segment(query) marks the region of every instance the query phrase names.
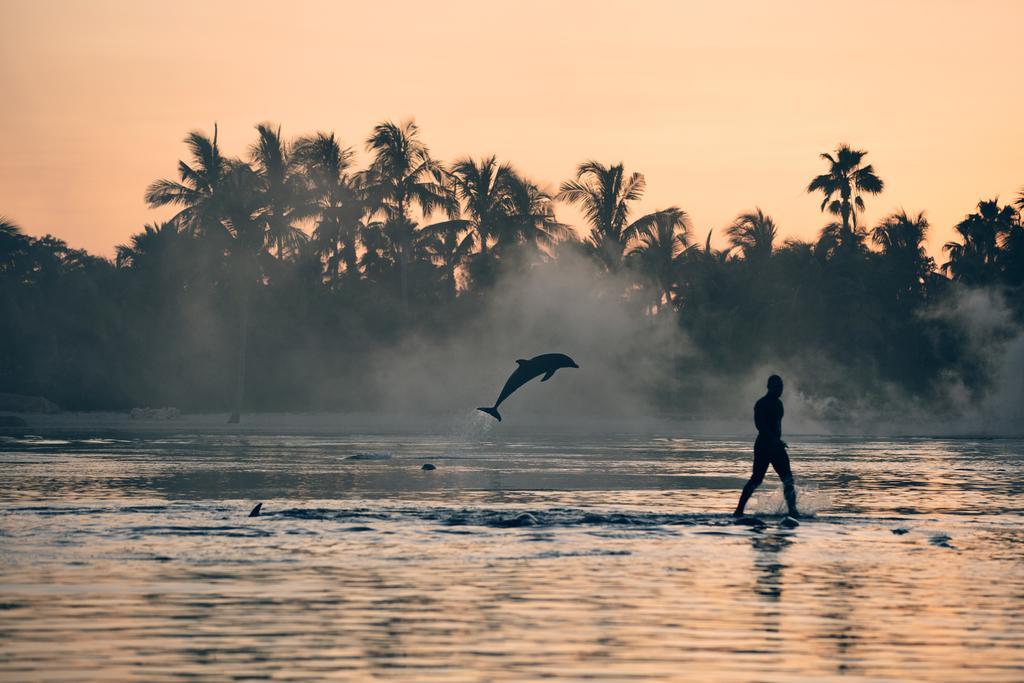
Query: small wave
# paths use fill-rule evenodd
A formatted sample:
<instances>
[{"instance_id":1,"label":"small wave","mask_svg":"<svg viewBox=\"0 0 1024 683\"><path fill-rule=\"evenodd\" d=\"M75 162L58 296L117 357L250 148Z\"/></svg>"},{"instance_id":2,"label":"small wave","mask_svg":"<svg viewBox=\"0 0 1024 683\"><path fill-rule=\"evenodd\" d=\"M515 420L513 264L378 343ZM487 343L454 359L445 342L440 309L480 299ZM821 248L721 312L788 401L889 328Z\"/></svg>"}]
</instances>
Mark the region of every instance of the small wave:
<instances>
[{"instance_id":1,"label":"small wave","mask_svg":"<svg viewBox=\"0 0 1024 683\"><path fill-rule=\"evenodd\" d=\"M215 536L238 537L264 537L272 535L270 531L252 527L218 526L169 526L143 526L133 527L129 530L136 534L142 534L188 536Z\"/></svg>"},{"instance_id":2,"label":"small wave","mask_svg":"<svg viewBox=\"0 0 1024 683\"><path fill-rule=\"evenodd\" d=\"M393 457L391 453L383 452L359 452L345 458L345 460L354 461L380 461L389 460Z\"/></svg>"}]
</instances>

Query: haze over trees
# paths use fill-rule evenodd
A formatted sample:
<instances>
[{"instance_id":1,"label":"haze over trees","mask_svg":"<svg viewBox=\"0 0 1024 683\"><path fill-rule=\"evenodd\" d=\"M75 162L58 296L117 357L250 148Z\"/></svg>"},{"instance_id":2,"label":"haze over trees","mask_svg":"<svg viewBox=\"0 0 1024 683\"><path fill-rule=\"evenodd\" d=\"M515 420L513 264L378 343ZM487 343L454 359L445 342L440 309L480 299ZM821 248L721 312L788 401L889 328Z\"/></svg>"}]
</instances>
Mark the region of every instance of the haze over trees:
<instances>
[{"instance_id":1,"label":"haze over trees","mask_svg":"<svg viewBox=\"0 0 1024 683\"><path fill-rule=\"evenodd\" d=\"M245 410L364 409L375 405L366 358L415 334L429 339L455 335L484 308L503 279L576 252L593 262L593 276L622 282L622 296L653 319L673 321L698 352L679 356L664 384L650 388L665 414L700 412L708 385L794 359L822 370L805 378L802 392L856 404L870 403L893 388L943 409L944 385L952 376L967 392L982 393L993 379L993 369L972 350L964 331L936 313L967 287L984 287L1006 298L1018 324L1024 315L1024 193L1008 202L984 198L955 227L958 238L943 247L947 260L938 267L923 249L929 226L925 211L896 208L871 227L862 223L866 200L884 202L884 181L863 152L844 144L820 156L826 166L818 176L810 159L808 193L821 196L821 211L831 217L815 241L780 240L782 229L762 207L741 207L733 223L720 227L729 245L716 251L710 233L697 235L685 208L674 205L637 216L646 178L621 164L587 160L554 193L496 156L462 157L448 164L433 157L417 126L411 122L381 122L362 143L369 164L359 169L355 150L330 130L288 138L275 124L261 123L245 158L228 157L219 146L218 133L189 132L175 178L153 181L144 198L153 207L174 206L170 221L145 225L121 245L114 260L94 257L51 236L30 238L12 220L0 218L0 391L49 397L66 408L92 409L158 405L241 414ZM586 222L575 230L556 219L558 201L578 206Z\"/></svg>"}]
</instances>

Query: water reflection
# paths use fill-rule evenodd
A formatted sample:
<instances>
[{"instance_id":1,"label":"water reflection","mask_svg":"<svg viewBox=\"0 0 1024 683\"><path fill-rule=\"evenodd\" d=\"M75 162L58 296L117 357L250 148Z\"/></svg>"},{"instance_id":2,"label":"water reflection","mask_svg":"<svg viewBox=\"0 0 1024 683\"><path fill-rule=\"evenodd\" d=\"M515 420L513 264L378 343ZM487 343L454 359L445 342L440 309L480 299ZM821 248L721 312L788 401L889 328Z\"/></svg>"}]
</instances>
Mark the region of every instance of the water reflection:
<instances>
[{"instance_id":1,"label":"water reflection","mask_svg":"<svg viewBox=\"0 0 1024 683\"><path fill-rule=\"evenodd\" d=\"M769 601L777 601L782 597L783 583L783 573L786 567L782 560L782 555L786 548L793 543L790 537L792 532L775 530L757 531L751 534L751 544L754 551L754 570L756 578L756 585L755 592Z\"/></svg>"}]
</instances>

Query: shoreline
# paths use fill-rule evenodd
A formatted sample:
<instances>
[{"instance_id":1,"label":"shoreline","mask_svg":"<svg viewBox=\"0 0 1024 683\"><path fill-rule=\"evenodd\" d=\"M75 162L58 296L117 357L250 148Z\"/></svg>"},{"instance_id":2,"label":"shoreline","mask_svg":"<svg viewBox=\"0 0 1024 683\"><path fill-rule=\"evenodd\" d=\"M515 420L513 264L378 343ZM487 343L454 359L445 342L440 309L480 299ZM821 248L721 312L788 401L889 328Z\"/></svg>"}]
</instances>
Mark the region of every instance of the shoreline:
<instances>
[{"instance_id":1,"label":"shoreline","mask_svg":"<svg viewBox=\"0 0 1024 683\"><path fill-rule=\"evenodd\" d=\"M695 437L745 440L753 438L753 428L747 419L719 420L695 418L635 417L589 417L559 418L536 414L518 415L515 423L498 423L479 412L410 415L375 412L266 412L245 414L240 424L227 424L228 413L184 413L169 419L133 418L129 411L69 411L56 413L4 413L22 418L27 426L0 428L0 437L126 435L145 436L189 435L208 436L299 436L333 436L362 434L447 436L472 440L500 440L506 437L522 438L530 434L599 435L655 435L668 439ZM823 437L840 438L995 439L1024 439L1024 430L1016 424L996 425L972 417L930 422L911 420L831 423L787 417L787 437L794 439Z\"/></svg>"}]
</instances>

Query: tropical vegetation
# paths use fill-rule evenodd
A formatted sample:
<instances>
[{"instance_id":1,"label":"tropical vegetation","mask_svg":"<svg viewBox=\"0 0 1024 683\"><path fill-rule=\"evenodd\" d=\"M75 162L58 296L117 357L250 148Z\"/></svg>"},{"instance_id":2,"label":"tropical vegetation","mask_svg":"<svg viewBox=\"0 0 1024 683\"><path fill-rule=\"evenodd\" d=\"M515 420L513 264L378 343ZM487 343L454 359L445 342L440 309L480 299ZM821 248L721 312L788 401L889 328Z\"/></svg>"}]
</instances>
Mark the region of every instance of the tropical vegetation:
<instances>
[{"instance_id":1,"label":"tropical vegetation","mask_svg":"<svg viewBox=\"0 0 1024 683\"><path fill-rule=\"evenodd\" d=\"M217 133L189 132L175 178L154 180L144 195L151 208L174 207L167 221L148 224L117 248L114 260L89 255L52 236L30 237L12 220L0 217L0 391L46 396L69 408L92 409L171 404L187 410L225 410L237 421L244 410L353 409L374 405L367 355L418 334L427 339L455 335L484 308L503 277L574 254L592 261L594 277L619 282L623 297L653 319L672 320L698 352L679 355L671 377L653 389L667 414L700 412L706 385L798 357L820 369L803 389L807 394L865 403L894 387L923 401L941 397L951 376L968 391L983 392L994 370L969 349L969 336L936 312L966 287L985 287L1004 295L1019 323L1024 315L1024 191L1011 202L985 198L954 227L957 238L943 246L946 261L936 265L923 246L931 226L924 211L893 210L872 226L864 225L865 197L882 195L885 184L863 151L844 144L820 156L827 167L805 187L833 220L821 227L816 241L781 240L781 228L760 206L744 210L722 230L725 247L717 250L680 205L639 214L647 180L622 164L587 160L553 192L497 156L462 157L448 164L434 157L413 121L377 124L362 145L367 164L331 130L287 138L275 124L261 123L244 159L223 152ZM586 224L570 227L555 217L559 201L578 208ZM840 378L858 376L856 387Z\"/></svg>"}]
</instances>

